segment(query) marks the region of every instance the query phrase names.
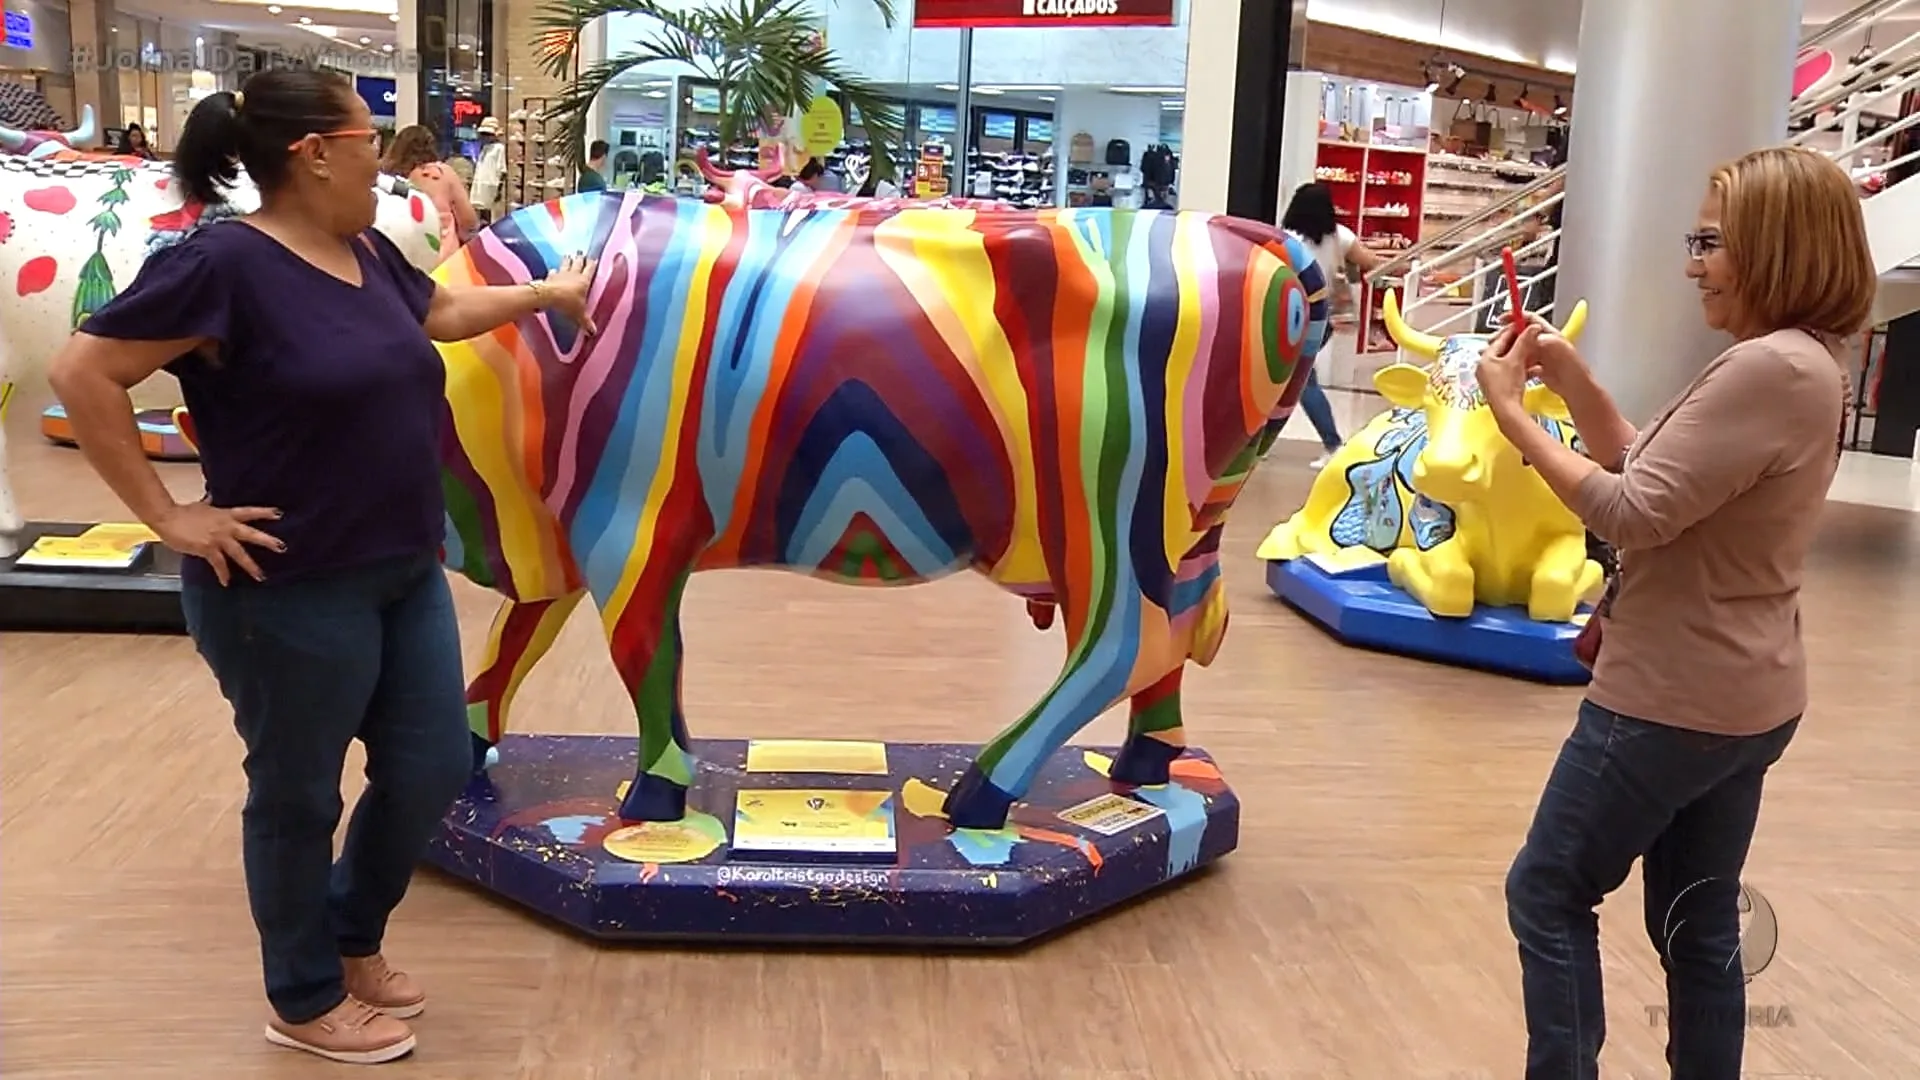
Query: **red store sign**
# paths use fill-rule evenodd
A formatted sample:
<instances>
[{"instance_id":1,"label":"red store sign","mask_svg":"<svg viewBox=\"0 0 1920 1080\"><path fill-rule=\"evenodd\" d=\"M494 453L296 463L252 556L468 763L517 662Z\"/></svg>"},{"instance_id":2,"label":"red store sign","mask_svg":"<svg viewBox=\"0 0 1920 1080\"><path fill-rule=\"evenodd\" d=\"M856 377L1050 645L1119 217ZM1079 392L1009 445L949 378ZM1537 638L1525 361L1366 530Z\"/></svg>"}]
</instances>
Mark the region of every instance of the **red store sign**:
<instances>
[{"instance_id":1,"label":"red store sign","mask_svg":"<svg viewBox=\"0 0 1920 1080\"><path fill-rule=\"evenodd\" d=\"M984 28L1017 27L1052 28L1128 26L1171 26L1175 24L1175 0L914 0L913 26L925 28Z\"/></svg>"}]
</instances>

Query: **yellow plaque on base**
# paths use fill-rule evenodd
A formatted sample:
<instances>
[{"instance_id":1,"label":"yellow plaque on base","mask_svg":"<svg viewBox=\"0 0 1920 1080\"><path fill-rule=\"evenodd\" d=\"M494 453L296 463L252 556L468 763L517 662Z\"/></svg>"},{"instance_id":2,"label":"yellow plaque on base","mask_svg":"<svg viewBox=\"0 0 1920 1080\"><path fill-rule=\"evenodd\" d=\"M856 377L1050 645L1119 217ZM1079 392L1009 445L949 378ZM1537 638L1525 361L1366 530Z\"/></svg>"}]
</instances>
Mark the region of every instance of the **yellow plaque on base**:
<instances>
[{"instance_id":1,"label":"yellow plaque on base","mask_svg":"<svg viewBox=\"0 0 1920 1080\"><path fill-rule=\"evenodd\" d=\"M77 537L40 536L16 561L16 566L27 568L58 569L96 569L129 570L146 551L148 545L158 541L158 536L145 526L137 523L101 523L91 527Z\"/></svg>"},{"instance_id":2,"label":"yellow plaque on base","mask_svg":"<svg viewBox=\"0 0 1920 1080\"><path fill-rule=\"evenodd\" d=\"M1385 557L1369 548L1355 546L1328 553L1311 553L1301 556L1304 560L1326 573L1335 576L1375 566L1387 561Z\"/></svg>"},{"instance_id":3,"label":"yellow plaque on base","mask_svg":"<svg viewBox=\"0 0 1920 1080\"><path fill-rule=\"evenodd\" d=\"M816 852L825 854L890 853L896 850L896 841L892 791L868 790L798 789L741 789L737 794L733 844L734 851Z\"/></svg>"},{"instance_id":4,"label":"yellow plaque on base","mask_svg":"<svg viewBox=\"0 0 1920 1080\"><path fill-rule=\"evenodd\" d=\"M881 742L818 740L751 740L748 746L745 770L754 773L824 773L886 776L889 771L885 744Z\"/></svg>"}]
</instances>

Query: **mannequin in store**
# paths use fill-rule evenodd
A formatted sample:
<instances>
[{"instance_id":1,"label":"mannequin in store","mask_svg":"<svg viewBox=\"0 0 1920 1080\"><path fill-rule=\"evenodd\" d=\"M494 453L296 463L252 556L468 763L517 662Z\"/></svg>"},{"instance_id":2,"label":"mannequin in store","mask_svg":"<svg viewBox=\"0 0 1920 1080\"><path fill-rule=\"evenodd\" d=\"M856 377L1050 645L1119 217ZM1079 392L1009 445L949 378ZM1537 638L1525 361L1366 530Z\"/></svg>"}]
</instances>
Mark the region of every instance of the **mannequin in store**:
<instances>
[{"instance_id":1,"label":"mannequin in store","mask_svg":"<svg viewBox=\"0 0 1920 1080\"><path fill-rule=\"evenodd\" d=\"M473 774L458 619L439 553L447 531L439 454L446 372L434 342L462 342L546 310L593 334L586 299L595 264L570 254L543 280L494 287L435 282L374 228L377 129L350 79L324 70L272 67L251 75L241 90L205 96L187 118L174 153L173 180L183 197L220 207L241 166L259 190L260 209L206 225L146 259L134 280L83 323L50 362L48 377L88 462L134 515L182 558L181 605L192 640L226 699L243 745L247 795L240 817L244 876L268 1003L267 1041L342 1062L368 1065L407 1055L416 1043L406 1019L426 1009L421 985L382 957L383 937L441 820ZM128 390L162 368L177 376L194 419L206 495L177 501L143 450ZM343 770L353 741L364 744L366 781L335 859ZM174 993L148 1003L162 1012L200 1007ZM151 975L177 979L177 963L166 960Z\"/></svg>"},{"instance_id":2,"label":"mannequin in store","mask_svg":"<svg viewBox=\"0 0 1920 1080\"><path fill-rule=\"evenodd\" d=\"M396 132L382 164L383 170L392 175L401 176L422 190L439 212L441 245L439 251L441 262L449 257L478 230L480 223L465 184L451 167L438 160L438 142L431 130L423 125L411 125Z\"/></svg>"},{"instance_id":3,"label":"mannequin in store","mask_svg":"<svg viewBox=\"0 0 1920 1080\"><path fill-rule=\"evenodd\" d=\"M1296 190L1283 216L1281 226L1311 246L1332 295L1330 299L1333 312L1350 314L1354 308L1353 287L1345 272L1349 266L1367 274L1382 265L1382 260L1358 241L1354 232L1339 223L1330 190L1321 183L1309 183ZM1310 369L1299 402L1323 444L1324 452L1310 463L1310 468L1321 469L1343 442L1331 406L1314 372Z\"/></svg>"}]
</instances>

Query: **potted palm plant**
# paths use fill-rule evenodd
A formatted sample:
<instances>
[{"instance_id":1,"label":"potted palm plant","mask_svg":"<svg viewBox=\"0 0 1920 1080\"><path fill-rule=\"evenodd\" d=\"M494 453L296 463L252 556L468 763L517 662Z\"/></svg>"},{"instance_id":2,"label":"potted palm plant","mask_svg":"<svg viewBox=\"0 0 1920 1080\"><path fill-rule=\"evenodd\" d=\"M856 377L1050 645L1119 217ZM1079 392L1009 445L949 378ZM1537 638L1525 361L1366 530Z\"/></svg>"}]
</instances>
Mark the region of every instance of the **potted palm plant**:
<instances>
[{"instance_id":1,"label":"potted palm plant","mask_svg":"<svg viewBox=\"0 0 1920 1080\"><path fill-rule=\"evenodd\" d=\"M563 152L576 163L586 139L586 115L598 95L620 75L646 64L668 60L690 66L719 88L719 142L728 149L752 137L775 116L795 116L807 107L822 87L836 91L843 106L856 110L872 148L872 168L884 179L895 179L894 151L904 138L901 111L886 100L877 87L849 70L825 45L819 29L798 0L709 0L682 8L650 0L556 0L540 10L535 46L541 63L551 77L567 81L546 114L561 126ZM631 50L582 67L578 54L582 31L597 18L623 14L646 15L660 24ZM872 0L890 27L895 20L894 0Z\"/></svg>"}]
</instances>

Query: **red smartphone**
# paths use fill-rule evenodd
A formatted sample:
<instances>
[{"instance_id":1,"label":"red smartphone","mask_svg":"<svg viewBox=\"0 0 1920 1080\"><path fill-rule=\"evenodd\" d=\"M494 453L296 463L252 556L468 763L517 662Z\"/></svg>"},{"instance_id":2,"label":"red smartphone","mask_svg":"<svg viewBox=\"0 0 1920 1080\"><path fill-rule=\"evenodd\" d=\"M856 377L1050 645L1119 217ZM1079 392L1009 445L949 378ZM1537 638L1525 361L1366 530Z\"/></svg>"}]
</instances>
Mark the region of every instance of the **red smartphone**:
<instances>
[{"instance_id":1,"label":"red smartphone","mask_svg":"<svg viewBox=\"0 0 1920 1080\"><path fill-rule=\"evenodd\" d=\"M1518 277L1516 258L1511 247L1503 247L1502 252L1502 261L1509 294L1510 308L1509 319L1510 325L1519 326L1524 325L1525 315L1523 307L1523 299Z\"/></svg>"}]
</instances>

